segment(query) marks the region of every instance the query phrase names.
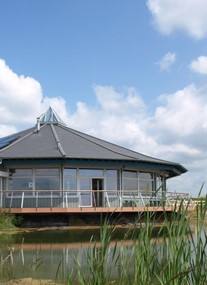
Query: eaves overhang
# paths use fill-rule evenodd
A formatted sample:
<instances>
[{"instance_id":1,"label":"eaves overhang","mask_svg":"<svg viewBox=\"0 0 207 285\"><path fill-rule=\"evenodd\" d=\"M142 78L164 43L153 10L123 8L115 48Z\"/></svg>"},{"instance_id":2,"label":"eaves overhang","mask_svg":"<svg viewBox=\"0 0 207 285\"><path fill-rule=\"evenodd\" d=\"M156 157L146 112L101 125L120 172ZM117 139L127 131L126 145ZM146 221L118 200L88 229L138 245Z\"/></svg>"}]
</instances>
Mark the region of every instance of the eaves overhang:
<instances>
[{"instance_id":1,"label":"eaves overhang","mask_svg":"<svg viewBox=\"0 0 207 285\"><path fill-rule=\"evenodd\" d=\"M166 173L167 178L175 177L187 172L188 170L179 164L162 163L158 163L146 161L134 160L130 160L98 159L84 158L52 157L47 157L35 158L29 157L31 158L4 158L3 163L4 165L8 166L13 164L17 165L32 164L40 164L44 165L53 164L61 164L70 166L75 165L79 165L83 167L115 167L123 169L139 169L152 171L161 171Z\"/></svg>"}]
</instances>

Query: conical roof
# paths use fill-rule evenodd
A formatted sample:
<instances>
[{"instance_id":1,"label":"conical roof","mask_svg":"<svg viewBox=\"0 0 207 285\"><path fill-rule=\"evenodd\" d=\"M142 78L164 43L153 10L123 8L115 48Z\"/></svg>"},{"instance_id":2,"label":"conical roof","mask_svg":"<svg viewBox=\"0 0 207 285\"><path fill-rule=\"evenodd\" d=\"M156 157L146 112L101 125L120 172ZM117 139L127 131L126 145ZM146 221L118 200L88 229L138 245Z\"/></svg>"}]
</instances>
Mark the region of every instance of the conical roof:
<instances>
[{"instance_id":1,"label":"conical roof","mask_svg":"<svg viewBox=\"0 0 207 285\"><path fill-rule=\"evenodd\" d=\"M178 175L187 171L182 165L147 156L142 154L117 145L89 135L72 129L67 127L57 114L50 108L49 108L47 112L40 117L40 128L36 126L30 129L0 139L0 159L8 159L60 159L64 158L69 160L73 159L92 161L90 160L119 161L126 162L154 164L165 165L166 170L169 166L174 169L173 171L174 175Z\"/></svg>"}]
</instances>

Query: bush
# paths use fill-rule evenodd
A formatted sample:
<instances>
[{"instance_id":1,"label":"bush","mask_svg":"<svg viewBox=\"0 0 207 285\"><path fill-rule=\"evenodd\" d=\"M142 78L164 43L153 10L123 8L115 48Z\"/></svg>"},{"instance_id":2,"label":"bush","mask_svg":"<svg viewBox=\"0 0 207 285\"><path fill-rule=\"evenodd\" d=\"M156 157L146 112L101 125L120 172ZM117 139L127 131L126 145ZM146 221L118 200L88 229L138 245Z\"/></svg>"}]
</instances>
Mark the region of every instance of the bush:
<instances>
[{"instance_id":1,"label":"bush","mask_svg":"<svg viewBox=\"0 0 207 285\"><path fill-rule=\"evenodd\" d=\"M15 228L15 227L21 224L21 219L20 217L16 217L15 214L8 212L0 212L0 230L16 229Z\"/></svg>"}]
</instances>

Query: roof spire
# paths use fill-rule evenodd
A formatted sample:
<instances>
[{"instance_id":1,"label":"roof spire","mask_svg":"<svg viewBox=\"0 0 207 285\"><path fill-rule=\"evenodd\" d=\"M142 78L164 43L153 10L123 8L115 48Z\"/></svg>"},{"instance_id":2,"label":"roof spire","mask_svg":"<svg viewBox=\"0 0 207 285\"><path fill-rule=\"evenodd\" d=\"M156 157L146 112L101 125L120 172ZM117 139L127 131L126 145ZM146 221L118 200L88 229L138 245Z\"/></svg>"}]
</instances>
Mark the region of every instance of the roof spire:
<instances>
[{"instance_id":1,"label":"roof spire","mask_svg":"<svg viewBox=\"0 0 207 285\"><path fill-rule=\"evenodd\" d=\"M47 111L44 114L40 116L39 121L41 125L46 124L60 124L66 126L66 125L55 111L50 107L49 107Z\"/></svg>"}]
</instances>

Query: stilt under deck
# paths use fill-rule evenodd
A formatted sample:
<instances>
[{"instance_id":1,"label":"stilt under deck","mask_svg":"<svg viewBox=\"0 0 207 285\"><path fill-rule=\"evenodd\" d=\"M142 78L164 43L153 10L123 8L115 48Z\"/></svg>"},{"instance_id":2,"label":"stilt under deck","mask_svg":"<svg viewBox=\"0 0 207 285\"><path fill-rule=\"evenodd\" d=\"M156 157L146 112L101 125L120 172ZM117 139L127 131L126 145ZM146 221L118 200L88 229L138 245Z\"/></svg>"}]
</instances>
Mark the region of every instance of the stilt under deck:
<instances>
[{"instance_id":1,"label":"stilt under deck","mask_svg":"<svg viewBox=\"0 0 207 285\"><path fill-rule=\"evenodd\" d=\"M27 228L62 227L84 227L99 226L105 221L112 225L120 226L139 225L139 223L145 223L146 219L150 219L154 223L162 223L167 215L169 219L180 207L170 206L164 206L144 207L138 206L140 207L95 207L61 208L18 208L2 209L10 212L18 216L22 220L21 227ZM188 206L188 209L192 208L192 206Z\"/></svg>"}]
</instances>

